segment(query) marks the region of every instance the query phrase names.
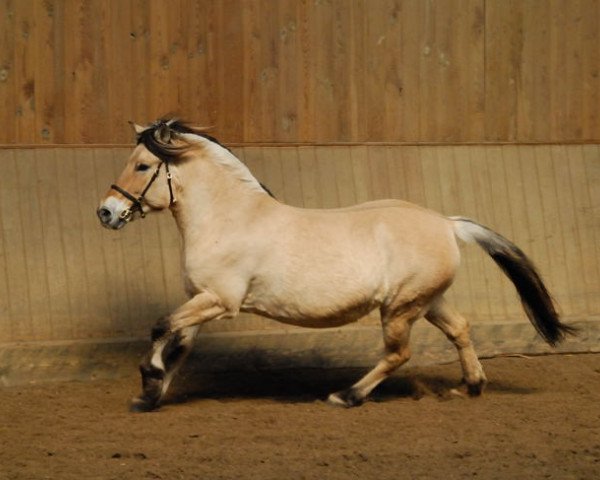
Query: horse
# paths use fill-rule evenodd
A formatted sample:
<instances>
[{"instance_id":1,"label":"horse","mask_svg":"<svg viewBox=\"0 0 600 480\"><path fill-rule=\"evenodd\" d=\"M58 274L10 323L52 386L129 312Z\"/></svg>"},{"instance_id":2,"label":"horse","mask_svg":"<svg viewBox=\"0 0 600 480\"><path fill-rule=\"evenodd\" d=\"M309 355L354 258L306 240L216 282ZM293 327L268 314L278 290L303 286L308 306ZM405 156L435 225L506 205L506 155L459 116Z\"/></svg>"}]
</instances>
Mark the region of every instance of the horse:
<instances>
[{"instance_id":1,"label":"horse","mask_svg":"<svg viewBox=\"0 0 600 480\"><path fill-rule=\"evenodd\" d=\"M517 246L499 234L473 220L462 217L448 217L403 200L378 200L338 209L305 209L279 203L236 156L203 129L175 119L161 119L147 126L134 125L137 143L120 177L103 198L96 214L104 228L119 229L151 212L170 209L182 238L182 267L185 291L190 298L172 313L158 321L151 332L152 347L141 363L142 393L131 401L132 412L150 411L160 407L174 375L189 352L198 329L209 320L233 318L240 312L250 312L287 324L315 328L334 327L352 323L375 309L379 309L385 349L376 366L349 388L329 394L328 403L348 407L361 405L375 387L410 358L409 339L412 325L422 317L441 330L457 349L468 395L480 396L488 381L470 338L468 321L444 299L444 293L452 283L460 261L459 241L479 244L513 282L528 318L541 337L553 347L576 329L561 322L552 298L532 262Z\"/></svg>"}]
</instances>

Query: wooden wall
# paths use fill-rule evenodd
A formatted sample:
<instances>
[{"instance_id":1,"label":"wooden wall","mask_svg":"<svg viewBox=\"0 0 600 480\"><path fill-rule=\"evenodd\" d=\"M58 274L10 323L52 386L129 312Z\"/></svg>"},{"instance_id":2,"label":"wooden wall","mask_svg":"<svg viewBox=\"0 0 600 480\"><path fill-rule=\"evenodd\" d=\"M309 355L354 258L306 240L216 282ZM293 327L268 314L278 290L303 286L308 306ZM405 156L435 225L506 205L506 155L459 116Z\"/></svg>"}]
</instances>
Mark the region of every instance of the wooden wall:
<instances>
[{"instance_id":1,"label":"wooden wall","mask_svg":"<svg viewBox=\"0 0 600 480\"><path fill-rule=\"evenodd\" d=\"M534 259L559 303L564 316L569 320L599 319L600 311L600 145L576 146L468 146L246 147L234 149L261 181L268 185L279 199L293 205L311 207L337 207L377 198L395 197L411 200L448 214L472 216L512 239ZM121 170L130 148L0 149L2 184L0 196L0 343L33 340L71 340L146 336L154 321L178 305L184 298L179 271L179 239L170 214L152 215L117 232L102 229L94 213L100 198ZM526 320L512 287L489 258L475 247L466 247L461 272L450 298L476 325L519 324ZM283 328L272 321L246 315L235 321L208 324L204 332ZM376 319L365 319L362 324L373 324Z\"/></svg>"},{"instance_id":2,"label":"wooden wall","mask_svg":"<svg viewBox=\"0 0 600 480\"><path fill-rule=\"evenodd\" d=\"M147 122L169 112L215 127L221 139L229 143L282 142L328 143L333 142L552 142L600 142L600 0L178 0L168 1L128 0L0 0L0 144L125 144L131 140L125 121Z\"/></svg>"}]
</instances>

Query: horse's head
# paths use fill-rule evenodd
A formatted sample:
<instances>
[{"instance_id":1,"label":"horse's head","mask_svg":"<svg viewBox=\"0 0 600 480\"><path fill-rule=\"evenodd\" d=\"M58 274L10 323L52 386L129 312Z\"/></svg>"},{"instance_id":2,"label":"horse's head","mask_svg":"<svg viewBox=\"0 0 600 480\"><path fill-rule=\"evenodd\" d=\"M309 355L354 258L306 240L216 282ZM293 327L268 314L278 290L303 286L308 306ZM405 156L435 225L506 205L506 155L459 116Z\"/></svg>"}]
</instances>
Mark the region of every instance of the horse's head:
<instances>
[{"instance_id":1,"label":"horse's head","mask_svg":"<svg viewBox=\"0 0 600 480\"><path fill-rule=\"evenodd\" d=\"M136 213L143 217L149 212L163 209L171 206L175 201L175 186L172 176L173 165L183 153L185 144L177 135L181 133L188 133L186 128L174 121L165 121L161 120L147 127L134 126L137 137L137 145L127 162L125 168L116 182L111 187L101 202L97 214L104 227L115 229L120 229L130 221L136 218Z\"/></svg>"}]
</instances>

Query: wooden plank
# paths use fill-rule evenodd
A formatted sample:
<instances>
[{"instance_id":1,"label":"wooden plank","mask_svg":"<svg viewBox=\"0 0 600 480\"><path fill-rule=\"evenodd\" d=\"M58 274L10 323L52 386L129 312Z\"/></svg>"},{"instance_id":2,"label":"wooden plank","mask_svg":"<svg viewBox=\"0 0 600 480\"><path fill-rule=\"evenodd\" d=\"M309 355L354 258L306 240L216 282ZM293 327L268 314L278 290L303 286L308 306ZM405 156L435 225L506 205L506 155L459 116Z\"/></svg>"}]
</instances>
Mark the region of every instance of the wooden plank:
<instances>
[{"instance_id":1,"label":"wooden plank","mask_svg":"<svg viewBox=\"0 0 600 480\"><path fill-rule=\"evenodd\" d=\"M314 60L311 66L311 74L314 78L314 108L312 112L312 121L314 122L313 141L321 142L329 138L339 138L339 127L337 113L339 106L336 102L335 83L335 40L336 36L335 17L335 9L332 2L315 2L314 8L311 12L311 31L310 38Z\"/></svg>"},{"instance_id":2,"label":"wooden plank","mask_svg":"<svg viewBox=\"0 0 600 480\"><path fill-rule=\"evenodd\" d=\"M551 83L552 79L550 53L550 9L547 0L532 0L523 12L523 30L522 65L527 66L521 70L521 83L522 87L519 91L518 110L517 114L518 122L517 141L542 141L551 139L549 119L552 115L551 96Z\"/></svg>"},{"instance_id":3,"label":"wooden plank","mask_svg":"<svg viewBox=\"0 0 600 480\"><path fill-rule=\"evenodd\" d=\"M287 147L283 147L278 149L280 153L281 170L286 202L291 205L299 207L304 207L304 202L299 162L299 161L297 148Z\"/></svg>"},{"instance_id":4,"label":"wooden plank","mask_svg":"<svg viewBox=\"0 0 600 480\"><path fill-rule=\"evenodd\" d=\"M342 207L353 205L357 203L355 192L354 177L352 169L348 168L350 161L350 148L346 147L337 147L331 151L332 155L331 159L334 165L335 172L336 186L339 201L339 205Z\"/></svg>"},{"instance_id":5,"label":"wooden plank","mask_svg":"<svg viewBox=\"0 0 600 480\"><path fill-rule=\"evenodd\" d=\"M322 193L318 185L318 166L314 147L299 147L298 151L299 171L301 184L303 195L303 203L305 208L318 208L322 206Z\"/></svg>"},{"instance_id":6,"label":"wooden plank","mask_svg":"<svg viewBox=\"0 0 600 480\"><path fill-rule=\"evenodd\" d=\"M337 190L337 184L335 166L333 159L334 151L335 147L323 147L316 150L316 166L318 174L317 181L317 185L320 191L321 204L320 208L336 208L340 206L340 201Z\"/></svg>"},{"instance_id":7,"label":"wooden plank","mask_svg":"<svg viewBox=\"0 0 600 480\"><path fill-rule=\"evenodd\" d=\"M596 240L594 234L594 225L595 221L592 211L594 205L591 201L589 191L586 187L588 183L588 171L585 160L583 147L577 146L572 146L566 148L571 195L572 215L575 220L575 228L572 233L574 237L571 241L577 246L581 261L580 277L582 281L581 288L582 301L586 312L599 311L600 300L597 295L588 290L590 285L600 285L600 276L598 268L596 253Z\"/></svg>"},{"instance_id":8,"label":"wooden plank","mask_svg":"<svg viewBox=\"0 0 600 480\"><path fill-rule=\"evenodd\" d=\"M62 213L57 199L59 194L57 190L59 171L59 160L66 151L62 149L52 150L49 154L42 151L36 151L36 175L38 179L38 191L41 216L41 227L43 232L44 248L46 259L46 269L44 281L47 282L50 318L52 329L52 339L74 338L73 323L73 313L71 309L71 295L67 267L67 254L63 239L64 225L61 221Z\"/></svg>"},{"instance_id":9,"label":"wooden plank","mask_svg":"<svg viewBox=\"0 0 600 480\"><path fill-rule=\"evenodd\" d=\"M22 2L15 11L14 20L16 26L15 33L14 56L15 56L13 77L16 99L16 107L14 121L16 125L16 135L25 143L34 143L36 137L35 132L36 114L35 93L36 83L35 78L36 50L35 46L39 41L37 37L38 33L35 20L33 4L29 2Z\"/></svg>"},{"instance_id":10,"label":"wooden plank","mask_svg":"<svg viewBox=\"0 0 600 480\"><path fill-rule=\"evenodd\" d=\"M21 329L25 332L26 339L47 339L52 337L52 331L49 312L49 293L48 284L44 280L47 269L46 256L52 252L47 252L44 246L44 233L42 227L40 201L37 188L39 179L36 175L36 152L32 150L15 151L16 169L16 175L14 179L17 183L16 187L20 195L19 212L23 235L22 253L25 257L26 267L26 279L28 283L29 297L30 319L24 319ZM18 271L10 270L11 275L18 275Z\"/></svg>"},{"instance_id":11,"label":"wooden plank","mask_svg":"<svg viewBox=\"0 0 600 480\"><path fill-rule=\"evenodd\" d=\"M585 210L587 220L585 228L592 246L583 261L590 263L595 264L596 271L596 275L600 276L600 145L582 147L582 154L585 173L585 184L587 188L580 186L579 188L587 190L589 205ZM591 294L590 304L591 312L595 312L600 310L600 296L593 294L594 290L598 290L597 285L600 284L600 279L594 284L588 285L588 290Z\"/></svg>"},{"instance_id":12,"label":"wooden plank","mask_svg":"<svg viewBox=\"0 0 600 480\"><path fill-rule=\"evenodd\" d=\"M368 155L369 147L363 146L358 146L351 149L350 153L351 165L347 168L352 168L354 183L356 203L362 203L368 201L373 200L373 188L371 178L371 173L368 162Z\"/></svg>"},{"instance_id":13,"label":"wooden plank","mask_svg":"<svg viewBox=\"0 0 600 480\"><path fill-rule=\"evenodd\" d=\"M401 102L400 108L401 118L401 127L394 137L390 131L388 135L389 140L414 141L421 140L419 119L421 114L422 102L421 93L420 65L425 46L422 24L420 20L424 2L417 0L406 0L399 3L400 27L399 48L401 53L398 58L400 63L399 82Z\"/></svg>"},{"instance_id":14,"label":"wooden plank","mask_svg":"<svg viewBox=\"0 0 600 480\"><path fill-rule=\"evenodd\" d=\"M390 173L388 168L386 147L373 146L368 149L368 161L371 172L372 191L374 199L385 199L391 197L390 180L389 182Z\"/></svg>"},{"instance_id":15,"label":"wooden plank","mask_svg":"<svg viewBox=\"0 0 600 480\"><path fill-rule=\"evenodd\" d=\"M12 340L26 340L32 337L30 279L25 250L25 244L27 236L22 221L21 203L26 201L25 192L20 191L18 181L13 180L0 190L1 225L3 242L3 254L7 277L7 296L3 303L7 314L5 318L8 325L9 335ZM7 179L18 179L18 170L16 154L13 150L2 156L3 164L3 172Z\"/></svg>"},{"instance_id":16,"label":"wooden plank","mask_svg":"<svg viewBox=\"0 0 600 480\"><path fill-rule=\"evenodd\" d=\"M407 195L408 187L405 179L404 164L397 148L391 147L386 147L386 159L388 167L390 191L390 198L403 199L407 199Z\"/></svg>"},{"instance_id":17,"label":"wooden plank","mask_svg":"<svg viewBox=\"0 0 600 480\"><path fill-rule=\"evenodd\" d=\"M302 0L298 2L298 23L297 27L298 37L298 43L300 51L298 64L297 65L299 78L298 83L303 86L298 103L298 140L306 142L315 141L315 110L316 106L315 99L316 78L314 72L316 60L312 50L315 48L314 33L314 24L312 20L316 7L315 3L308 0Z\"/></svg>"},{"instance_id":18,"label":"wooden plank","mask_svg":"<svg viewBox=\"0 0 600 480\"><path fill-rule=\"evenodd\" d=\"M260 61L261 59L261 48L263 31L261 27L261 2L243 2L242 6L243 12L242 18L243 24L244 47L243 66L243 70L246 81L243 82L243 138L244 141L254 138L260 138L261 134L261 125L263 104L260 99L261 69Z\"/></svg>"},{"instance_id":19,"label":"wooden plank","mask_svg":"<svg viewBox=\"0 0 600 480\"><path fill-rule=\"evenodd\" d=\"M550 152L555 178L557 206L563 241L565 260L569 266L566 270L568 282L568 293L570 301L570 314L581 315L586 311L585 297L581 294L585 289L585 278L582 272L584 271L581 239L578 234L576 206L574 200L574 188L580 188L580 185L574 184L572 177L573 173L570 169L577 170L576 166L571 164L568 157L567 148L562 146L552 146Z\"/></svg>"},{"instance_id":20,"label":"wooden plank","mask_svg":"<svg viewBox=\"0 0 600 480\"><path fill-rule=\"evenodd\" d=\"M259 138L266 140L278 138L277 122L277 111L279 103L277 92L279 88L278 78L279 74L279 41L278 22L273 21L272 18L278 18L278 10L279 2L261 1L259 12L263 13L260 17L260 57L259 64L261 69L258 90L260 105L259 113L260 129ZM269 11L274 16L264 15L264 11Z\"/></svg>"},{"instance_id":21,"label":"wooden plank","mask_svg":"<svg viewBox=\"0 0 600 480\"><path fill-rule=\"evenodd\" d=\"M18 96L16 92L16 76L15 71L19 66L14 62L21 59L15 58L15 50L17 41L16 22L14 21L15 11L15 7L14 2L7 0L3 0L0 4L0 103L3 107L0 111L0 120L3 126L0 130L0 142L5 143L14 143L18 142L18 138L16 134L16 126L15 117L18 106L17 102Z\"/></svg>"},{"instance_id":22,"label":"wooden plank","mask_svg":"<svg viewBox=\"0 0 600 480\"><path fill-rule=\"evenodd\" d=\"M352 141L352 120L349 115L351 110L345 106L350 105L351 95L351 79L353 75L351 60L352 40L351 34L353 25L352 12L346 0L332 0L333 23L326 27L332 33L331 58L328 62L332 68L329 78L331 82L333 102L331 111L322 110L321 125L332 120L337 127L332 133L332 137L344 141Z\"/></svg>"},{"instance_id":23,"label":"wooden plank","mask_svg":"<svg viewBox=\"0 0 600 480\"><path fill-rule=\"evenodd\" d=\"M388 65L390 60L388 52L395 46L394 38L386 38L387 14L386 8L376 8L364 17L365 27L365 37L363 41L370 54L365 64L365 83L375 88L366 88L365 95L367 108L366 112L367 120L367 130L366 141L372 141L381 137L384 129L386 113L385 98L385 83L386 69L390 68L396 77L394 65ZM397 86L394 93L398 93Z\"/></svg>"},{"instance_id":24,"label":"wooden plank","mask_svg":"<svg viewBox=\"0 0 600 480\"><path fill-rule=\"evenodd\" d=\"M405 199L419 205L425 206L426 200L424 187L425 179L423 175L420 156L423 149L414 146L400 149L393 149L398 151L398 155L401 157L403 174L405 179L406 191L406 195Z\"/></svg>"},{"instance_id":25,"label":"wooden plank","mask_svg":"<svg viewBox=\"0 0 600 480\"><path fill-rule=\"evenodd\" d=\"M518 90L521 86L519 81L521 73L524 36L523 21L523 14L524 4L521 0L486 1L485 16L486 25L485 34L485 112L494 112L493 115L485 115L485 139L491 141L515 141L517 134Z\"/></svg>"},{"instance_id":26,"label":"wooden plank","mask_svg":"<svg viewBox=\"0 0 600 480\"><path fill-rule=\"evenodd\" d=\"M456 60L459 77L456 90L453 94L461 100L459 112L453 114L448 121L452 122L457 118L467 118L466 125L459 129L459 134L454 137L452 141L467 141L472 138L485 138L485 120L487 111L485 106L486 92L486 63L488 58L485 53L486 25L486 13L487 3L482 0L469 0L459 4L458 9L463 12L457 34L459 38L454 56ZM490 116L497 115L492 109Z\"/></svg>"},{"instance_id":27,"label":"wooden plank","mask_svg":"<svg viewBox=\"0 0 600 480\"><path fill-rule=\"evenodd\" d=\"M600 73L597 67L600 63L600 5L597 0L587 0L582 3L581 14L581 20L582 52L581 57L582 67L581 86L583 101L581 116L581 126L582 130L580 138L584 140L597 138L597 133L600 129L600 113L597 107L600 103Z\"/></svg>"},{"instance_id":28,"label":"wooden plank","mask_svg":"<svg viewBox=\"0 0 600 480\"><path fill-rule=\"evenodd\" d=\"M142 123L150 119L135 116L137 102L144 99L144 84L148 81L143 77L144 69L139 66L136 46L144 42L143 35L138 28L137 22L141 22L147 13L147 8L142 13L137 9L134 18L132 1L120 2L119 8L105 8L103 12L105 19L102 25L102 35L104 42L104 49L97 55L103 55L102 62L107 65L111 65L114 76L104 89L106 104L112 106L109 115L107 111L99 113L108 118L106 125L105 142L109 143L130 142L133 138L132 132L127 125L127 121L136 121Z\"/></svg>"},{"instance_id":29,"label":"wooden plank","mask_svg":"<svg viewBox=\"0 0 600 480\"><path fill-rule=\"evenodd\" d=\"M4 217L11 214L10 208L4 205L3 197L0 192L0 314L3 321L0 321L0 341L9 341L13 340L13 321L11 317L11 311L9 286L10 282L8 253L6 249L8 239L4 227ZM12 161L13 151L0 149L0 164L4 164Z\"/></svg>"},{"instance_id":30,"label":"wooden plank","mask_svg":"<svg viewBox=\"0 0 600 480\"><path fill-rule=\"evenodd\" d=\"M81 162L78 152L72 149L65 149L59 158L55 159L56 173L56 197L54 202L58 213L58 223L63 251L67 283L67 287L70 316L69 321L73 338L85 338L88 329L90 308L89 295L88 291L90 283L82 261L85 257L83 240L81 233L83 231L81 210L80 191L81 185L78 180L78 166ZM91 208L87 215L94 215Z\"/></svg>"},{"instance_id":31,"label":"wooden plank","mask_svg":"<svg viewBox=\"0 0 600 480\"><path fill-rule=\"evenodd\" d=\"M52 143L56 142L54 135L55 110L56 72L55 58L59 55L57 51L60 46L56 40L57 31L61 28L58 24L59 14L55 5L49 2L35 2L34 7L35 30L37 37L34 45L35 51L34 57L35 61L33 81L34 81L35 124L33 129L36 143Z\"/></svg>"},{"instance_id":32,"label":"wooden plank","mask_svg":"<svg viewBox=\"0 0 600 480\"><path fill-rule=\"evenodd\" d=\"M221 135L229 141L238 141L242 139L243 129L242 119L239 114L243 105L243 88L241 82L240 67L243 63L243 52L244 46L241 34L243 31L242 10L236 0L223 0L218 3L218 29L216 33L218 41L218 57L217 61L219 78L219 82L217 86L217 91L220 101L217 122Z\"/></svg>"},{"instance_id":33,"label":"wooden plank","mask_svg":"<svg viewBox=\"0 0 600 480\"><path fill-rule=\"evenodd\" d=\"M275 114L277 123L276 128L277 134L272 138L278 141L294 141L298 136L298 104L302 87L302 76L297 75L297 65L302 53L299 47L297 18L298 14L298 2L294 0L280 0L274 6L272 2L269 11L275 7L276 11L271 14L273 19L277 14L278 28L277 36L272 43L277 46L272 53L277 56L277 77L278 84L277 95L278 99Z\"/></svg>"},{"instance_id":34,"label":"wooden plank","mask_svg":"<svg viewBox=\"0 0 600 480\"><path fill-rule=\"evenodd\" d=\"M348 74L349 88L346 114L349 115L350 131L349 140L360 142L367 141L367 113L368 107L365 92L368 87L365 76L365 65L367 61L369 50L363 40L365 36L365 20L369 7L367 0L356 0L348 4L350 15L348 28L349 32ZM307 84L302 84L304 90Z\"/></svg>"}]
</instances>

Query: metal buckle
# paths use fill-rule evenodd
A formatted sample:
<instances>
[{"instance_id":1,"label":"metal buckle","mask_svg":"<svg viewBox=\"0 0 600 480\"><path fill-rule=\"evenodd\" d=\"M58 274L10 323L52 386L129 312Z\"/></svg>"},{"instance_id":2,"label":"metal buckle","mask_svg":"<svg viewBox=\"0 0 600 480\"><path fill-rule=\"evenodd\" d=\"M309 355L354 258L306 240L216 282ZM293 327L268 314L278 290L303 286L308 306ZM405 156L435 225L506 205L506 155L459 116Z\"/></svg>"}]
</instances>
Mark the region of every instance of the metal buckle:
<instances>
[{"instance_id":1,"label":"metal buckle","mask_svg":"<svg viewBox=\"0 0 600 480\"><path fill-rule=\"evenodd\" d=\"M126 208L128 209L123 210L119 216L120 219L126 222L128 222L131 220L133 213L133 212L130 208Z\"/></svg>"}]
</instances>

